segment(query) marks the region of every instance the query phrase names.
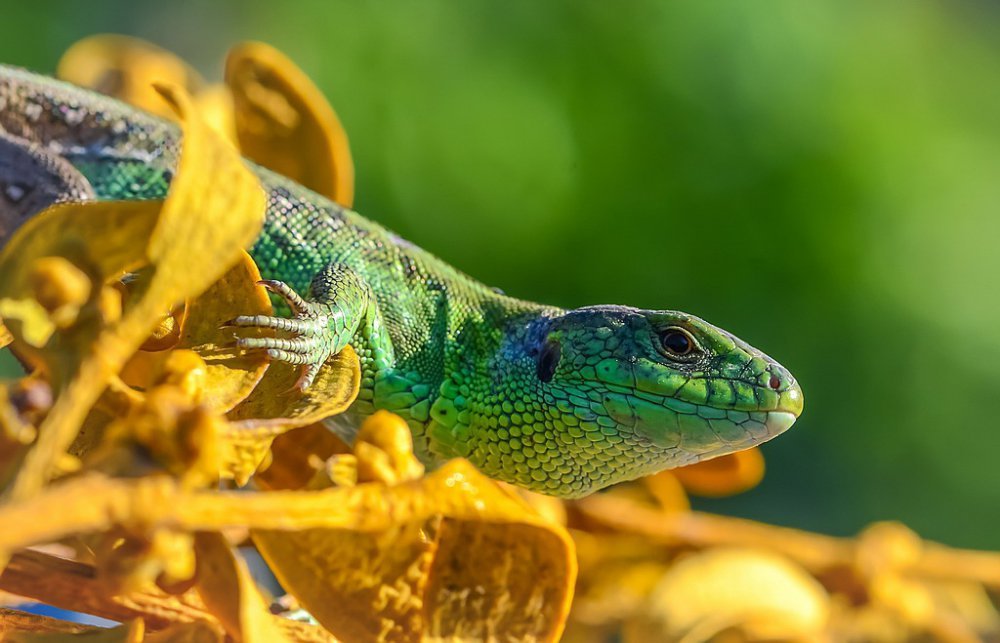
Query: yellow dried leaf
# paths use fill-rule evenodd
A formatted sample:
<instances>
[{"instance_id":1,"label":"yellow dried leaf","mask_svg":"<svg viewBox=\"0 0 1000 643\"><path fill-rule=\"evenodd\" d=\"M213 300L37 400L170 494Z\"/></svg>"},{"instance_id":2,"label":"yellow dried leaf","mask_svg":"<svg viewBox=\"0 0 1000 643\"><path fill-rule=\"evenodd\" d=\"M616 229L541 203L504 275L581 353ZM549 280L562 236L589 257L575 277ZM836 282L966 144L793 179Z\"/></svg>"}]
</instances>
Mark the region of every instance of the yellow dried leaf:
<instances>
[{"instance_id":1,"label":"yellow dried leaf","mask_svg":"<svg viewBox=\"0 0 1000 643\"><path fill-rule=\"evenodd\" d=\"M48 311L36 301L32 299L13 299L5 298L0 300L0 316L21 324L23 341L32 347L38 348L45 345L52 336L56 329ZM4 332L9 333L5 328Z\"/></svg>"},{"instance_id":2,"label":"yellow dried leaf","mask_svg":"<svg viewBox=\"0 0 1000 643\"><path fill-rule=\"evenodd\" d=\"M256 283L260 280L259 270L245 251L240 261L202 294L188 303L179 331L174 354L141 351L135 354L123 370L122 379L131 386L148 390L163 374L167 360L176 359L176 354L185 350L194 351L202 360L197 377L197 386L189 390L195 400L206 405L214 411L225 412L247 397L261 379L269 363L264 353L240 351L233 346L234 330L222 327L225 322L239 315L271 315L272 309L266 291ZM246 337L260 335L259 329L240 329L240 335Z\"/></svg>"},{"instance_id":3,"label":"yellow dried leaf","mask_svg":"<svg viewBox=\"0 0 1000 643\"><path fill-rule=\"evenodd\" d=\"M0 349L4 348L10 345L13 340L13 336L11 334L3 324L0 320ZM2 311L0 311L0 317L2 317Z\"/></svg>"},{"instance_id":4,"label":"yellow dried leaf","mask_svg":"<svg viewBox=\"0 0 1000 643\"><path fill-rule=\"evenodd\" d=\"M121 35L103 34L89 37L76 42L64 53L57 66L57 76L66 81L104 93L166 118L176 118L176 114L162 100L154 88L154 84L168 84L182 87L192 94L198 92L204 84L199 74L174 54L151 43L140 39Z\"/></svg>"},{"instance_id":5,"label":"yellow dried leaf","mask_svg":"<svg viewBox=\"0 0 1000 643\"><path fill-rule=\"evenodd\" d=\"M239 560L221 535L217 533L203 532L196 535L197 568L197 588L208 609L219 619L228 635L238 643L280 643L290 641L275 623L275 618L268 610L243 561Z\"/></svg>"},{"instance_id":6,"label":"yellow dried leaf","mask_svg":"<svg viewBox=\"0 0 1000 643\"><path fill-rule=\"evenodd\" d=\"M328 359L309 388L302 393L294 387L299 375L299 368L282 363L273 363L252 393L228 414L228 419L241 429L288 429L308 425L345 411L355 400L360 386L360 362L352 347L348 346L338 354Z\"/></svg>"},{"instance_id":7,"label":"yellow dried leaf","mask_svg":"<svg viewBox=\"0 0 1000 643\"><path fill-rule=\"evenodd\" d=\"M241 428L230 425L220 434L220 463L219 472L222 478L234 480L239 487L245 485L254 474L268 459L272 442L285 429L270 427Z\"/></svg>"},{"instance_id":8,"label":"yellow dried leaf","mask_svg":"<svg viewBox=\"0 0 1000 643\"><path fill-rule=\"evenodd\" d=\"M235 111L235 123L240 149L248 158L348 207L353 204L354 170L346 133L331 106L307 76L292 62L277 50L263 43L249 42L233 48L227 58L225 77L232 94Z\"/></svg>"},{"instance_id":9,"label":"yellow dried leaf","mask_svg":"<svg viewBox=\"0 0 1000 643\"><path fill-rule=\"evenodd\" d=\"M692 555L677 562L661 579L650 595L646 619L625 628L625 641L632 643L654 640L710 640L712 636L731 628L738 628L748 634L752 640L796 640L818 636L826 622L829 609L829 597L821 585L803 570L782 557L765 550L719 548Z\"/></svg>"},{"instance_id":10,"label":"yellow dried leaf","mask_svg":"<svg viewBox=\"0 0 1000 643\"><path fill-rule=\"evenodd\" d=\"M59 396L39 432L39 440L27 457L12 490L14 497L34 493L52 472L53 463L70 444L87 413L105 387L162 318L164 312L186 298L199 295L236 263L262 227L265 202L260 185L233 150L193 114L189 99L178 90L160 90L183 121L184 143L177 175L161 208L156 202L83 203L52 207L32 219L14 235L0 256L0 299L32 299L25 267L32 257L64 256L99 284L145 260L154 269L141 272L135 283L135 292L120 320L105 327L99 315L80 314L81 320L65 335L67 344L77 349L66 352L60 341L46 343L51 359L64 361L62 373L55 373ZM24 325L9 316L5 319L17 342ZM104 237L116 237L119 243L109 244ZM92 233L81 234L81 224Z\"/></svg>"},{"instance_id":11,"label":"yellow dried leaf","mask_svg":"<svg viewBox=\"0 0 1000 643\"><path fill-rule=\"evenodd\" d=\"M408 426L399 416L386 411L378 411L367 419L359 430L355 440L354 451L357 458L357 482L379 482L390 485L417 479L424 473L424 468L413 453L412 435Z\"/></svg>"},{"instance_id":12,"label":"yellow dried leaf","mask_svg":"<svg viewBox=\"0 0 1000 643\"><path fill-rule=\"evenodd\" d=\"M137 536L116 529L101 535L95 547L97 577L107 594L129 596L157 585L164 587L175 586L190 580L194 574L193 537L188 533L161 527L147 536Z\"/></svg>"},{"instance_id":13,"label":"yellow dried leaf","mask_svg":"<svg viewBox=\"0 0 1000 643\"><path fill-rule=\"evenodd\" d=\"M229 88L222 84L213 84L198 93L195 97L196 106L204 121L234 147L238 147L238 140L234 115L233 99Z\"/></svg>"},{"instance_id":14,"label":"yellow dried leaf","mask_svg":"<svg viewBox=\"0 0 1000 643\"><path fill-rule=\"evenodd\" d=\"M763 478L765 467L763 457L758 447L742 451L671 470L670 475L676 476L685 489L694 494L707 497L721 497L741 493L758 485Z\"/></svg>"},{"instance_id":15,"label":"yellow dried leaf","mask_svg":"<svg viewBox=\"0 0 1000 643\"><path fill-rule=\"evenodd\" d=\"M271 305L266 290L257 284L261 277L256 265L244 251L242 260L189 305L189 312L183 327L179 347L192 349L205 360L206 369L202 399L211 409L222 412L229 410L248 396L264 375L268 362L262 352L241 352L231 347L233 340L233 330L221 328L223 323L239 315L272 315ZM260 332L253 329L241 329L240 336L251 337Z\"/></svg>"},{"instance_id":16,"label":"yellow dried leaf","mask_svg":"<svg viewBox=\"0 0 1000 643\"><path fill-rule=\"evenodd\" d=\"M313 384L304 393L295 387L299 368L281 363L271 364L258 385L243 402L236 406L228 415L230 422L222 434L223 470L240 484L244 484L266 458L274 438L289 430L309 425L342 412L348 408L356 397L360 386L360 365L357 354L348 346L337 355L329 359L320 370Z\"/></svg>"},{"instance_id":17,"label":"yellow dried leaf","mask_svg":"<svg viewBox=\"0 0 1000 643\"><path fill-rule=\"evenodd\" d=\"M324 467L324 462L338 454L350 454L350 448L325 426L319 422L276 437L271 447L272 461L268 467L256 474L255 481L258 486L270 490L288 490L305 488Z\"/></svg>"},{"instance_id":18,"label":"yellow dried leaf","mask_svg":"<svg viewBox=\"0 0 1000 643\"><path fill-rule=\"evenodd\" d=\"M671 469L643 478L642 482L646 488L654 497L662 509L666 511L686 511L690 509L690 503L682 485Z\"/></svg>"},{"instance_id":19,"label":"yellow dried leaf","mask_svg":"<svg viewBox=\"0 0 1000 643\"><path fill-rule=\"evenodd\" d=\"M483 639L494 638L557 640L565 618L575 574L572 546L565 531L537 514L515 496L481 475L465 461L454 461L425 478L393 485L372 482L345 490L346 509L363 522L380 515L381 526L359 524L338 529L309 529L294 531L252 530L253 540L281 582L323 626L344 640L382 640L405 641L433 638ZM356 451L359 461L370 459L366 469L387 480L405 480L414 473L408 433L398 430L406 425L386 414L370 418L358 433L361 444L371 448ZM371 449L385 447L382 458L374 458ZM391 499L401 493L398 504Z\"/></svg>"}]
</instances>

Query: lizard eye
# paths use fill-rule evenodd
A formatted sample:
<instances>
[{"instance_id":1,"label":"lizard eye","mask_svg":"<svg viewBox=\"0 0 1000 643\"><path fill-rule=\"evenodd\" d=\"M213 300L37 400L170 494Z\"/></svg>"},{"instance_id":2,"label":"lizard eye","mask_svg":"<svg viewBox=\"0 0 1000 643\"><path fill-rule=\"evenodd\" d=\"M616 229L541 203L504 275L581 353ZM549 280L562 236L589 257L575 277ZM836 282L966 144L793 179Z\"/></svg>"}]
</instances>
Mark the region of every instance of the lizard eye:
<instances>
[{"instance_id":1,"label":"lizard eye","mask_svg":"<svg viewBox=\"0 0 1000 643\"><path fill-rule=\"evenodd\" d=\"M698 347L696 341L690 333L682 328L678 327L670 327L659 333L659 337L662 350L666 356L675 359L689 359L696 352Z\"/></svg>"}]
</instances>

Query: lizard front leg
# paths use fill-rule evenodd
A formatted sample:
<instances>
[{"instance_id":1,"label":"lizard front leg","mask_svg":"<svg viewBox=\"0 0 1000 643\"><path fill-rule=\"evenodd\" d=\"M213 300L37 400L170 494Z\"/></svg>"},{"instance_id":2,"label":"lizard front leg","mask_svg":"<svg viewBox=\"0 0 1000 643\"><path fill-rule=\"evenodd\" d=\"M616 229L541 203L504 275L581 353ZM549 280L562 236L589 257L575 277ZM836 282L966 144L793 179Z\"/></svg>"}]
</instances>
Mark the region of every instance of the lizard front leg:
<instances>
[{"instance_id":1,"label":"lizard front leg","mask_svg":"<svg viewBox=\"0 0 1000 643\"><path fill-rule=\"evenodd\" d=\"M371 289L364 279L351 269L339 264L330 264L316 274L311 284L308 297L304 298L285 282L269 279L259 283L283 299L291 311L291 317L267 316L260 315L236 317L227 324L242 327L268 328L290 333L291 337L239 338L235 342L239 348L265 350L269 358L304 367L295 387L304 390L310 386L324 363L358 337L364 344L360 351L368 355L377 371L386 367L392 362L392 347L384 328L378 306Z\"/></svg>"}]
</instances>

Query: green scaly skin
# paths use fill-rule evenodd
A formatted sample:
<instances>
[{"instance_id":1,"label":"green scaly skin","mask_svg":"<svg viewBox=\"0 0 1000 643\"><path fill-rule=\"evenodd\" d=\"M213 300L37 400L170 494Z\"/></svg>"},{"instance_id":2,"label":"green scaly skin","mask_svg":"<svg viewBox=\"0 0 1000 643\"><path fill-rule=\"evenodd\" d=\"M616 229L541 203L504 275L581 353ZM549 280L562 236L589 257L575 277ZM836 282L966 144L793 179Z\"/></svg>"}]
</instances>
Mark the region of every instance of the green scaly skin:
<instances>
[{"instance_id":1,"label":"green scaly skin","mask_svg":"<svg viewBox=\"0 0 1000 643\"><path fill-rule=\"evenodd\" d=\"M514 299L485 286L374 223L270 171L251 165L268 195L266 223L251 252L271 290L285 300L290 317L240 317L233 324L274 328L274 338L239 340L244 347L268 351L272 358L303 365L303 387L327 358L351 342L361 357L363 379L358 401L332 425L348 438L360 420L381 408L400 414L411 426L416 452L430 466L456 456L468 458L486 474L527 488L564 497L577 497L617 482L751 447L788 429L802 410L802 392L793 377L778 363L727 332L687 313L604 306L565 310ZM165 197L181 144L175 126L103 96L17 69L0 66L0 234L56 198L141 199Z\"/></svg>"}]
</instances>

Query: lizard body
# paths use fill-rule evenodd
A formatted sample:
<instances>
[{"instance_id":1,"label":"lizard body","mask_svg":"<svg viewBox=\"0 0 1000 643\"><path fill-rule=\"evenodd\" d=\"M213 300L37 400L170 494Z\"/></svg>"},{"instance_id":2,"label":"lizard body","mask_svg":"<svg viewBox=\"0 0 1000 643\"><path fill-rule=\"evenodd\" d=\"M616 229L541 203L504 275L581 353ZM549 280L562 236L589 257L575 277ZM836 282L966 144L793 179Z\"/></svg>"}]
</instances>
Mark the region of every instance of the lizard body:
<instances>
[{"instance_id":1,"label":"lizard body","mask_svg":"<svg viewBox=\"0 0 1000 643\"><path fill-rule=\"evenodd\" d=\"M793 376L777 362L725 331L683 312L641 310L623 306L594 306L568 310L522 301L499 293L367 219L264 168L249 163L268 195L265 226L250 252L271 289L286 301L290 318L237 317L237 325L275 328L278 337L240 339L242 347L266 350L272 358L303 365L305 386L323 361L350 342L362 360L362 384L357 402L331 425L347 437L360 419L381 408L400 414L410 425L417 454L430 466L452 457L466 457L490 476L545 493L574 498L613 483L754 446L788 429L802 410L802 393ZM0 66L0 240L29 215L58 199L163 199L175 169L181 143L177 126L109 98L23 70Z\"/></svg>"}]
</instances>

